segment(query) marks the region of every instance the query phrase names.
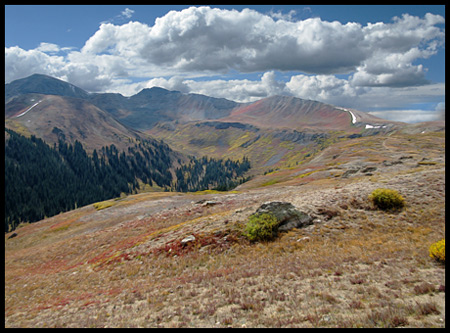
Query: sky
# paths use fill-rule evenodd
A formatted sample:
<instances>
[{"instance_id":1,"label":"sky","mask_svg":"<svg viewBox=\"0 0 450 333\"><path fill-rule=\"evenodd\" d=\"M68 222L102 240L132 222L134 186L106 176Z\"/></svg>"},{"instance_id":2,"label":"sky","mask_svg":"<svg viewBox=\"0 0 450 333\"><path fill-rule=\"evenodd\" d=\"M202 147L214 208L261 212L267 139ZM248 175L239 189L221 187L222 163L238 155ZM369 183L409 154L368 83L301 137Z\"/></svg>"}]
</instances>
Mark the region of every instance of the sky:
<instances>
[{"instance_id":1,"label":"sky","mask_svg":"<svg viewBox=\"0 0 450 333\"><path fill-rule=\"evenodd\" d=\"M37 73L49 75L69 82L89 92L112 92L130 96L146 88L157 86L186 93L196 93L243 102L250 102L274 95L288 95L368 112L385 119L412 123L442 119L445 113L445 6L365 5L224 5L220 6L174 5L5 5L5 83Z\"/></svg>"}]
</instances>

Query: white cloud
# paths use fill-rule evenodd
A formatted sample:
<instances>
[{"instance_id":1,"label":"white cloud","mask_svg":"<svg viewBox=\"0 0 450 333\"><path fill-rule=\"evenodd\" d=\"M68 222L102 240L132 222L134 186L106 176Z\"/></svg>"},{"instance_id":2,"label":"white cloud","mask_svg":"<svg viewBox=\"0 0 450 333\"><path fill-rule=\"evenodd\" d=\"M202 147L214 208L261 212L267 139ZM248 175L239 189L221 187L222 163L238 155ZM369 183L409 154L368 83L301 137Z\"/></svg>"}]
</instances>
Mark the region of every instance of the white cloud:
<instances>
[{"instance_id":1,"label":"white cloud","mask_svg":"<svg viewBox=\"0 0 450 333\"><path fill-rule=\"evenodd\" d=\"M444 47L445 31L439 24L445 23L445 19L439 15L427 14L422 18L405 14L388 23L380 22L367 24L330 22L317 18L295 20L295 12L262 14L249 8L239 11L205 7L191 7L180 11L171 11L156 20L154 26L132 21L121 25L104 22L80 50L64 48L52 43L42 42L36 49L24 50L17 46L5 48L5 83L37 72L65 79L89 91L114 91L130 95L153 85L175 90L198 93L240 101L250 101L276 94L286 94L343 106L367 109L371 107L403 107L408 99L412 104L444 97L444 84L429 84L425 77L427 70L419 61L432 56ZM261 72L260 80L238 79L204 79L209 75L226 75L231 72ZM115 18L128 19L134 14L133 10L126 8ZM277 80L275 72L294 73L284 81ZM347 74L349 79L337 78L336 74ZM130 78L140 79L138 84Z\"/></svg>"},{"instance_id":2,"label":"white cloud","mask_svg":"<svg viewBox=\"0 0 450 333\"><path fill-rule=\"evenodd\" d=\"M428 14L421 18L405 15L400 18L395 18L392 23L380 22L363 27L358 23L350 22L346 24L323 21L319 18L311 18L300 21L292 21L292 11L287 18L280 14L265 15L249 9L241 11L202 7L191 7L181 11L171 11L164 16L157 19L153 27L137 22L132 22L119 26L104 23L93 37L89 39L83 49L87 52L104 52L123 57L132 57L137 63L145 62L149 68L156 66L174 74L225 73L231 69L246 72L278 70L283 71L296 71L315 74L332 74L356 72L353 84L372 86L405 86L425 83L424 76L424 68L419 65L412 65L413 61L433 55L444 42L444 30L434 25L445 22L441 16Z\"/></svg>"},{"instance_id":3,"label":"white cloud","mask_svg":"<svg viewBox=\"0 0 450 333\"><path fill-rule=\"evenodd\" d=\"M442 118L440 113L434 110L386 110L382 111L378 111L368 112L370 114L383 119L393 121L397 121L409 123L416 123L420 122L441 120Z\"/></svg>"},{"instance_id":4,"label":"white cloud","mask_svg":"<svg viewBox=\"0 0 450 333\"><path fill-rule=\"evenodd\" d=\"M364 40L370 51L366 59L357 67L352 79L353 85L366 86L403 87L426 84L429 82L425 79L426 69L420 64L413 66L413 62L419 59L425 59L437 53L438 47L443 46L445 37L444 30L434 25L445 23L445 19L438 15L427 13L423 19L405 14L401 18L395 17L392 23L379 22L374 24L370 23L362 29L365 36Z\"/></svg>"},{"instance_id":5,"label":"white cloud","mask_svg":"<svg viewBox=\"0 0 450 333\"><path fill-rule=\"evenodd\" d=\"M300 75L292 76L291 79L286 85L292 94L298 97L315 100L331 104L347 107L354 107L355 99L364 94L369 90L366 88L352 86L348 80L338 78L333 75L318 75L314 76Z\"/></svg>"},{"instance_id":6,"label":"white cloud","mask_svg":"<svg viewBox=\"0 0 450 333\"><path fill-rule=\"evenodd\" d=\"M5 48L5 82L7 83L13 80L25 77L35 73L41 73L55 76L58 72L65 64L64 58L60 56L49 55L37 49L27 51L15 46L13 47Z\"/></svg>"},{"instance_id":7,"label":"white cloud","mask_svg":"<svg viewBox=\"0 0 450 333\"><path fill-rule=\"evenodd\" d=\"M297 11L293 9L288 12L290 13L284 14L280 11L274 12L272 9L269 13L270 16L274 19L288 21L294 21L294 17L297 15ZM308 7L305 7L310 9L308 10L312 10Z\"/></svg>"},{"instance_id":8,"label":"white cloud","mask_svg":"<svg viewBox=\"0 0 450 333\"><path fill-rule=\"evenodd\" d=\"M57 53L60 51L60 47L57 45L52 43L42 42L41 42L38 48L35 49L38 51L40 51L46 53Z\"/></svg>"},{"instance_id":9,"label":"white cloud","mask_svg":"<svg viewBox=\"0 0 450 333\"><path fill-rule=\"evenodd\" d=\"M134 12L135 11L128 8L125 9L125 10L121 12L121 16L128 19L131 18Z\"/></svg>"},{"instance_id":10,"label":"white cloud","mask_svg":"<svg viewBox=\"0 0 450 333\"><path fill-rule=\"evenodd\" d=\"M172 11L163 17L157 19L140 50L140 55L150 63L175 69L178 72L199 72L212 71L224 73L231 69L246 72L278 70L296 70L311 73L323 73L346 72L353 70L365 57L364 50L359 49L358 44L364 38L359 24L354 23L342 24L338 22L327 22L316 18L295 22L279 19L275 21L269 16L247 9L240 12L202 7L192 7L178 12Z\"/></svg>"},{"instance_id":11,"label":"white cloud","mask_svg":"<svg viewBox=\"0 0 450 333\"><path fill-rule=\"evenodd\" d=\"M127 8L124 10L118 15L110 19L100 22L100 24L106 24L110 23L117 22L119 23L131 18L135 11L128 8Z\"/></svg>"}]
</instances>

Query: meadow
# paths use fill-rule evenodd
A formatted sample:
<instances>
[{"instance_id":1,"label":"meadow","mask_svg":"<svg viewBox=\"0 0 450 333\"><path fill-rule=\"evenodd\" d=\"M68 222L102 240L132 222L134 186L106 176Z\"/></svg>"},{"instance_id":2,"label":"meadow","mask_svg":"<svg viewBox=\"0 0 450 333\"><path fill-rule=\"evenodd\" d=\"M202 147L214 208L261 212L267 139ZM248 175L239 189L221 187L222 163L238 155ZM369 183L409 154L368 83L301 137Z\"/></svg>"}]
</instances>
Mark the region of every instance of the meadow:
<instances>
[{"instance_id":1,"label":"meadow","mask_svg":"<svg viewBox=\"0 0 450 333\"><path fill-rule=\"evenodd\" d=\"M429 247L445 237L445 134L430 133L417 136L398 134L387 137L369 137L339 142L316 154L306 163L261 176L236 188L233 192L171 193L167 192L143 193L83 207L35 223L19 226L16 238L5 233L5 327L424 327L445 327L445 264L430 257ZM248 219L261 204L271 201L288 201L298 209L314 217L313 225L280 234L272 241L251 242L242 234ZM397 190L405 200L405 206L395 211L386 211L375 207L369 197L377 187ZM342 177L349 169L357 171ZM376 167L370 172L363 172L368 167ZM194 236L194 240L186 242L187 236Z\"/></svg>"}]
</instances>

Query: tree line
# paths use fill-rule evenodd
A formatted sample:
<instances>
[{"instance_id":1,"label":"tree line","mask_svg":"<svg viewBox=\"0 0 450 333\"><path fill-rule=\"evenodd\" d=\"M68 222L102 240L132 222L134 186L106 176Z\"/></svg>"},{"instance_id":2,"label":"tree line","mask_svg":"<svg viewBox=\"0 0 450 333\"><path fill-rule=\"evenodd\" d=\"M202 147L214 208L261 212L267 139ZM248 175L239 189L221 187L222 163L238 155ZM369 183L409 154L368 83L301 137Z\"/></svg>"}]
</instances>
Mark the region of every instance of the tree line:
<instances>
[{"instance_id":1,"label":"tree line","mask_svg":"<svg viewBox=\"0 0 450 333\"><path fill-rule=\"evenodd\" d=\"M188 165L183 165L174 172L176 180L172 173L174 156L169 146L161 141L143 140L128 148L127 152L120 151L113 145L103 147L98 152L94 150L89 156L78 140L73 145L60 138L58 144L51 147L41 139L34 136L27 138L9 129L5 129L9 136L5 143L5 232L14 230L20 222L34 222L59 213L96 202L118 197L122 193L128 194L135 193L140 189L140 184L156 185L167 191L188 191L214 188L225 191L244 181L242 174L250 168L250 164L246 158L241 163L228 160L202 158L198 159L192 157Z\"/></svg>"},{"instance_id":2,"label":"tree line","mask_svg":"<svg viewBox=\"0 0 450 333\"><path fill-rule=\"evenodd\" d=\"M250 163L248 158L244 157L242 162L228 159L224 161L206 157L202 157L201 159L191 159L190 163L182 166L176 169L176 177L175 190L181 192L194 191L198 191L206 189L213 189L221 191L226 191L231 189L244 182L249 180L249 177L245 178L243 174L250 169Z\"/></svg>"}]
</instances>

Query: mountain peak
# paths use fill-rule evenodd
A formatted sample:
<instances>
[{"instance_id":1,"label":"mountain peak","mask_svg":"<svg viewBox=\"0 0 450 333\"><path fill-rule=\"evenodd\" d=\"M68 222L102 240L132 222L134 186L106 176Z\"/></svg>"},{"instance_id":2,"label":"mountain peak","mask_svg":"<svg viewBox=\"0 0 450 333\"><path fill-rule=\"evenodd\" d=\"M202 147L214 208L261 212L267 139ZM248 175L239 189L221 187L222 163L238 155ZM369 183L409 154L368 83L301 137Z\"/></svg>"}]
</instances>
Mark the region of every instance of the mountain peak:
<instances>
[{"instance_id":1,"label":"mountain peak","mask_svg":"<svg viewBox=\"0 0 450 333\"><path fill-rule=\"evenodd\" d=\"M30 93L35 93L49 95L55 95L79 98L86 98L90 95L88 92L69 83L44 74L33 74L31 76L13 81L5 86L5 102L18 95Z\"/></svg>"}]
</instances>

